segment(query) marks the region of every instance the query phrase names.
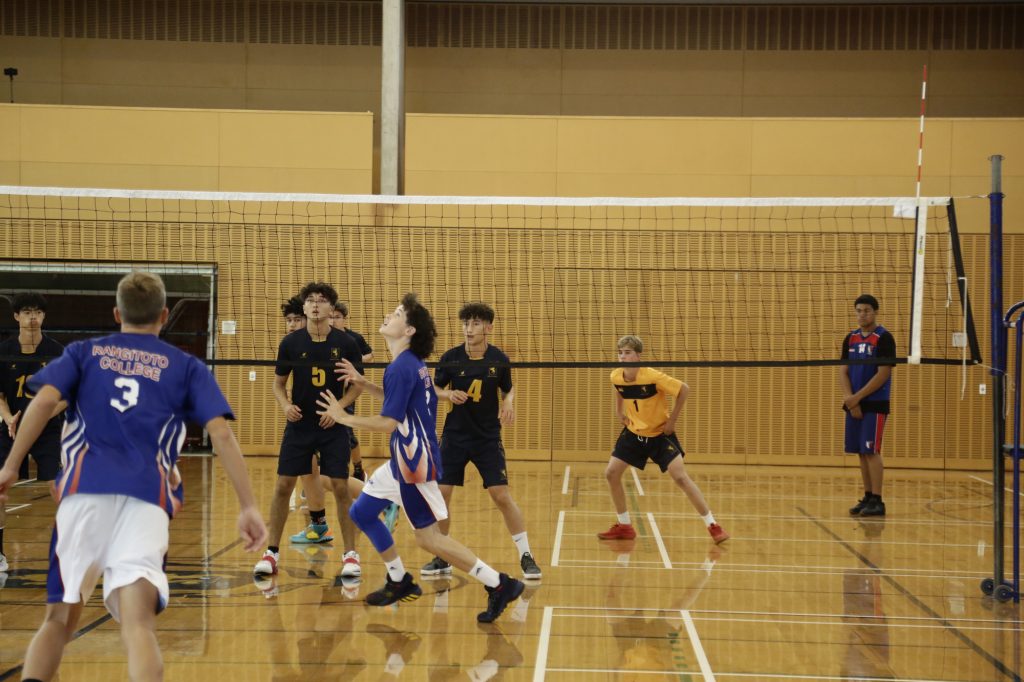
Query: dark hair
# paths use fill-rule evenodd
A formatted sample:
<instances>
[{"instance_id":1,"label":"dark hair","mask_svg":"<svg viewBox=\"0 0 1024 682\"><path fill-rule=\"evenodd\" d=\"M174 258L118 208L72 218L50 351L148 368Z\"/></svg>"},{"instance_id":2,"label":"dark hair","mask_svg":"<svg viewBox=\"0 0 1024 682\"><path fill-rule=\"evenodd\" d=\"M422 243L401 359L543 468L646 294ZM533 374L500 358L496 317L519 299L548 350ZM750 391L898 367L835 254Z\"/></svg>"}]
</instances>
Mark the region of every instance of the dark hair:
<instances>
[{"instance_id":1,"label":"dark hair","mask_svg":"<svg viewBox=\"0 0 1024 682\"><path fill-rule=\"evenodd\" d=\"M348 317L349 311L347 304L341 301L337 301L334 305L334 310L341 313L344 317Z\"/></svg>"},{"instance_id":2,"label":"dark hair","mask_svg":"<svg viewBox=\"0 0 1024 682\"><path fill-rule=\"evenodd\" d=\"M47 308L47 301L43 295L33 292L25 292L16 294L11 301L11 305L13 312L18 313L22 310L28 308L35 308L45 312Z\"/></svg>"},{"instance_id":3,"label":"dark hair","mask_svg":"<svg viewBox=\"0 0 1024 682\"><path fill-rule=\"evenodd\" d=\"M405 313L407 325L415 328L415 332L410 341L410 349L419 359L425 359L433 352L437 331L434 321L428 309L419 302L415 293L408 293L400 300Z\"/></svg>"},{"instance_id":4,"label":"dark hair","mask_svg":"<svg viewBox=\"0 0 1024 682\"><path fill-rule=\"evenodd\" d=\"M876 312L879 308L879 304L876 298L869 294L861 294L856 300L853 307L863 304L870 305Z\"/></svg>"},{"instance_id":5,"label":"dark hair","mask_svg":"<svg viewBox=\"0 0 1024 682\"><path fill-rule=\"evenodd\" d=\"M299 294L299 298L304 302L313 294L321 294L332 306L338 301L338 295L335 289L328 283L320 281L321 282L311 282L302 288Z\"/></svg>"},{"instance_id":6,"label":"dark hair","mask_svg":"<svg viewBox=\"0 0 1024 682\"><path fill-rule=\"evenodd\" d=\"M303 307L304 300L298 296L293 296L281 305L282 315L287 318L290 315L297 315L305 318L304 308Z\"/></svg>"},{"instance_id":7,"label":"dark hair","mask_svg":"<svg viewBox=\"0 0 1024 682\"><path fill-rule=\"evenodd\" d=\"M495 310L489 305L482 302L468 302L463 305L458 314L459 319L463 321L478 319L488 323L493 323L495 316Z\"/></svg>"}]
</instances>

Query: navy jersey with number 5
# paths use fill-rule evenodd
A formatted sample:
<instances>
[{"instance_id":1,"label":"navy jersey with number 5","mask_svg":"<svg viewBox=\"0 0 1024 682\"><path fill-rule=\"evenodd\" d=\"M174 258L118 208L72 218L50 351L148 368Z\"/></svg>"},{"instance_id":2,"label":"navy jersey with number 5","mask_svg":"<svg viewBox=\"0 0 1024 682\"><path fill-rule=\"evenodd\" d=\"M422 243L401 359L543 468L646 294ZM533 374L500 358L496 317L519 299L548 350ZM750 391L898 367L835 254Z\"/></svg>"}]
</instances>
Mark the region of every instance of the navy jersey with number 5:
<instances>
[{"instance_id":1,"label":"navy jersey with number 5","mask_svg":"<svg viewBox=\"0 0 1024 682\"><path fill-rule=\"evenodd\" d=\"M182 502L182 487L173 490L169 478L186 435L185 421L205 424L216 417L235 418L211 371L200 360L148 334L119 334L72 343L60 358L43 368L29 382L35 392L47 384L57 389L68 404L62 443L63 471L57 485L59 497L78 493L127 495L156 505L173 517Z\"/></svg>"},{"instance_id":2,"label":"navy jersey with number 5","mask_svg":"<svg viewBox=\"0 0 1024 682\"><path fill-rule=\"evenodd\" d=\"M409 350L404 350L388 365L383 378L384 399L381 415L396 420L399 426L392 432L390 443L392 473L397 480L412 484L437 480L441 474L440 452L436 434L437 396L428 370L424 362Z\"/></svg>"},{"instance_id":3,"label":"navy jersey with number 5","mask_svg":"<svg viewBox=\"0 0 1024 682\"><path fill-rule=\"evenodd\" d=\"M871 333L863 334L859 328L852 331L844 339L841 356L842 360L864 360L882 358L896 360L896 347L894 336L879 324ZM861 409L866 412L888 414L890 406L890 395L892 378L887 379L877 390L860 402ZM848 370L852 389L855 393L865 386L876 374L880 365L869 364L849 365Z\"/></svg>"}]
</instances>

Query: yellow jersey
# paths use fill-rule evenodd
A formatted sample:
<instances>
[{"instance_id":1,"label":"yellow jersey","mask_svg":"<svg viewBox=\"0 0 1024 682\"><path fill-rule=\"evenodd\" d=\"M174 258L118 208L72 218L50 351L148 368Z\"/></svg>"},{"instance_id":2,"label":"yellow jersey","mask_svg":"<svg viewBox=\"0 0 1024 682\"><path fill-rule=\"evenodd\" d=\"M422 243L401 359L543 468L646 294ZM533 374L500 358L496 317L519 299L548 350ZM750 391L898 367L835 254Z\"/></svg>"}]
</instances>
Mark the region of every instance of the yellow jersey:
<instances>
[{"instance_id":1,"label":"yellow jersey","mask_svg":"<svg viewBox=\"0 0 1024 682\"><path fill-rule=\"evenodd\" d=\"M678 397L683 382L653 368L640 367L634 381L626 381L625 376L625 368L616 368L611 374L611 382L624 403L624 413L628 420L627 428L636 435L650 437L661 435L668 420L669 412L666 396Z\"/></svg>"}]
</instances>

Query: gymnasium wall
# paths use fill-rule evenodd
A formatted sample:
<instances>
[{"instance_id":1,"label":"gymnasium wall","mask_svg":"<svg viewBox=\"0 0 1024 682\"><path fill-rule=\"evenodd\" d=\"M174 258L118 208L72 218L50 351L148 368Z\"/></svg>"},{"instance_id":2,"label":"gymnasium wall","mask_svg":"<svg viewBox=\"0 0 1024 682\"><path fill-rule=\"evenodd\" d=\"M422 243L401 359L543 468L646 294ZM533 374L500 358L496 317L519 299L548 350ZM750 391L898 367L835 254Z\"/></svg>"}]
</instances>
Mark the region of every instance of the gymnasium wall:
<instances>
[{"instance_id":1,"label":"gymnasium wall","mask_svg":"<svg viewBox=\"0 0 1024 682\"><path fill-rule=\"evenodd\" d=\"M526 194L759 194L908 194L912 187L915 121L743 120L414 116L409 118L408 161L411 191ZM352 178L350 192L364 191L369 173L369 114L302 114L0 105L0 120L18 126L19 135L2 145L2 183L139 186L152 183L160 189L301 189L330 191L309 177ZM387 279L336 271L327 255L305 260L320 231L282 229L257 252L240 224L186 226L148 223L142 218L132 223L130 239L102 223L0 222L0 258L122 259L220 263L219 318L236 319L241 307L263 316L267 324L247 330L268 357L278 337L276 305L302 282L327 272L355 307L354 326L371 337L385 310L377 285ZM686 446L695 461L838 465L841 436L836 369L714 369L679 371L695 391L680 424ZM990 381L985 369L969 369L963 400L960 369L899 367L896 374L895 413L887 439L888 461L895 466L987 468L989 399L977 396L977 384ZM615 434L605 370L520 370L517 374L519 422L505 433L513 457L603 460ZM925 193L981 194L988 190L986 154L999 150L1007 155L1007 264L1023 262L1024 242L1015 202L1022 175L1011 159L1022 158L1021 120L933 120L926 163ZM275 452L283 422L270 394L271 370L260 367L256 384L248 382L248 368L220 368L217 372L239 414L238 434L247 452ZM442 269L429 262L407 271L409 281L386 284L394 298L410 285L430 297L459 301L465 298L530 301L547 295L533 290L509 291L501 278L463 285L452 274L465 265L452 262ZM982 200L963 200L958 204L972 296L980 326L987 320L985 210ZM360 234L388 244L387 252L412 262L424 251L422 243L379 230L396 216L358 209ZM459 342L452 309L434 308L441 327L440 349ZM1024 297L1024 268L1007 267L1007 301ZM269 271L280 284L256 300L247 283ZM220 358L244 357L240 337L220 337ZM516 347L500 312L495 341L516 356ZM325 232L340 255L353 230L337 227ZM766 312L764 324L783 323L787 313L785 303ZM612 267L618 254L610 250L588 265ZM820 330L838 346L845 328ZM560 264L519 261L518 268L554 267ZM383 439L370 435L364 441L379 452ZM870 264L871 252L850 255ZM655 345L648 356L667 361ZM541 340L551 331L543 325L535 330ZM467 252L464 259L473 268L477 257ZM592 316L604 315L603 306L593 305ZM906 343L906 331L896 328L898 341ZM621 330L609 330L609 360L612 340ZM510 258L522 245L508 244Z\"/></svg>"}]
</instances>

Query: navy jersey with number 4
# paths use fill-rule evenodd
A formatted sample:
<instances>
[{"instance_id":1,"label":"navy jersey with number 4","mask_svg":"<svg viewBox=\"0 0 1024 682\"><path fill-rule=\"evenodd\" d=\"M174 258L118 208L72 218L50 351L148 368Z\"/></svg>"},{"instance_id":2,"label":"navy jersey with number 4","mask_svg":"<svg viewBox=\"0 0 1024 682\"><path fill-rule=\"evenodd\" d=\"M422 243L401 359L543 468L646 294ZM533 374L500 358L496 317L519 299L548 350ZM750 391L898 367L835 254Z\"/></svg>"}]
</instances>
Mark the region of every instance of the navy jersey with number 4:
<instances>
[{"instance_id":1,"label":"navy jersey with number 4","mask_svg":"<svg viewBox=\"0 0 1024 682\"><path fill-rule=\"evenodd\" d=\"M12 414L22 412L22 417L30 401L34 395L28 386L33 375L43 368L46 364L62 354L65 347L49 336L43 335L40 342L32 354L22 353L18 337L16 335L0 344L0 356L20 356L19 361L5 361L0 369L0 391L4 396ZM63 420L63 416L57 415L46 424L46 430L59 430Z\"/></svg>"},{"instance_id":2,"label":"navy jersey with number 4","mask_svg":"<svg viewBox=\"0 0 1024 682\"><path fill-rule=\"evenodd\" d=\"M300 329L286 335L280 344L275 372L279 376L293 375L292 384L291 402L300 408L302 415L300 424L305 427L317 427L320 418L316 413L319 408L316 404L322 391L329 390L338 398L342 398L344 386L335 372L335 366L342 358L351 361L358 371L362 372L361 354L355 341L345 332L332 328L322 342L314 340L307 329ZM313 366L292 365L288 362L316 362Z\"/></svg>"},{"instance_id":3,"label":"navy jersey with number 4","mask_svg":"<svg viewBox=\"0 0 1024 682\"><path fill-rule=\"evenodd\" d=\"M507 365L509 359L501 350L492 345L488 345L482 358L471 360L463 344L445 352L435 373L434 381L437 386L466 392L469 397L462 405L453 405L445 420L444 436L461 442L499 439L501 431L499 416L499 392L508 393L512 388L511 370ZM445 367L445 363L460 363L456 366Z\"/></svg>"},{"instance_id":4,"label":"navy jersey with number 4","mask_svg":"<svg viewBox=\"0 0 1024 682\"><path fill-rule=\"evenodd\" d=\"M852 331L847 335L843 342L841 358L845 360L896 359L896 347L894 336L879 324L871 333L863 334L859 328ZM891 384L892 380L891 376L877 390L860 402L862 411L889 414ZM880 365L869 364L849 365L848 370L852 389L855 393L865 386L876 374Z\"/></svg>"},{"instance_id":5,"label":"navy jersey with number 4","mask_svg":"<svg viewBox=\"0 0 1024 682\"><path fill-rule=\"evenodd\" d=\"M149 334L119 334L72 343L61 357L47 365L29 381L34 392L46 385L53 386L68 403L66 424L62 439L63 471L57 485L60 497L78 493L126 495L160 506L171 516L181 507L182 487L173 488L169 478L186 436L186 420L204 425L216 417L235 418L211 371L200 360Z\"/></svg>"}]
</instances>

